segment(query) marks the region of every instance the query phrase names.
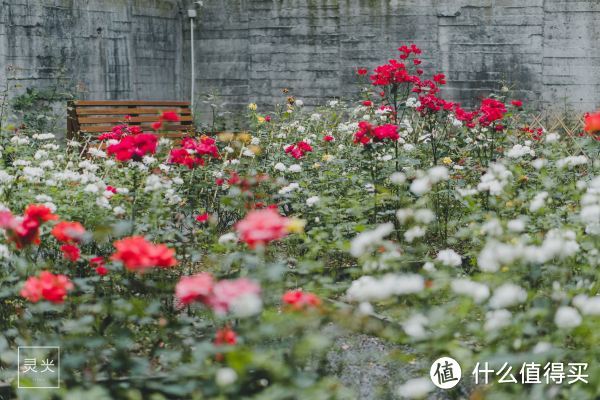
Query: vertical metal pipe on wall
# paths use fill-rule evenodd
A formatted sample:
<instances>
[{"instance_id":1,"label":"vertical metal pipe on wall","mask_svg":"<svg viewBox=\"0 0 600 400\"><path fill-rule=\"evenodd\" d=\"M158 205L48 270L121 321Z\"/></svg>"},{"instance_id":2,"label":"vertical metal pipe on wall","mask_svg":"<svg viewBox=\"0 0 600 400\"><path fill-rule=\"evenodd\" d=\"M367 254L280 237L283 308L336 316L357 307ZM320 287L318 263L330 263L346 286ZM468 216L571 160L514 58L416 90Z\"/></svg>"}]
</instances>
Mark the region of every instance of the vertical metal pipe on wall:
<instances>
[{"instance_id":1,"label":"vertical metal pipe on wall","mask_svg":"<svg viewBox=\"0 0 600 400\"><path fill-rule=\"evenodd\" d=\"M194 30L195 28L194 19L196 16L196 10L192 9L188 9L188 16L190 19L190 36L191 62L190 68L191 70L191 91L190 95L191 109L193 114L194 108L195 83L195 70L194 66L195 62L194 57Z\"/></svg>"}]
</instances>

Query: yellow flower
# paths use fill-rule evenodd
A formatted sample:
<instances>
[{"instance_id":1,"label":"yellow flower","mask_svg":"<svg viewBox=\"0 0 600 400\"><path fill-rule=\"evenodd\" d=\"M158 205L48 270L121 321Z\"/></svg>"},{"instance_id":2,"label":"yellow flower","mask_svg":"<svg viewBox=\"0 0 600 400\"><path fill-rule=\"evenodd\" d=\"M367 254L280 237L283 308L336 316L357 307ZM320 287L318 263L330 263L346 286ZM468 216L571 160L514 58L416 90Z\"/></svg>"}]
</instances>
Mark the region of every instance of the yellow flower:
<instances>
[{"instance_id":1,"label":"yellow flower","mask_svg":"<svg viewBox=\"0 0 600 400\"><path fill-rule=\"evenodd\" d=\"M317 162L313 164L313 168L316 169L320 168L321 166L321 164Z\"/></svg>"},{"instance_id":2,"label":"yellow flower","mask_svg":"<svg viewBox=\"0 0 600 400\"><path fill-rule=\"evenodd\" d=\"M451 158L449 157L444 157L442 160L443 164L448 165L452 164L453 162Z\"/></svg>"},{"instance_id":3,"label":"yellow flower","mask_svg":"<svg viewBox=\"0 0 600 400\"><path fill-rule=\"evenodd\" d=\"M256 103L252 103L248 104L248 109L252 111L256 111L257 110L257 106Z\"/></svg>"},{"instance_id":4,"label":"yellow flower","mask_svg":"<svg viewBox=\"0 0 600 400\"><path fill-rule=\"evenodd\" d=\"M506 203L506 207L508 208L512 208L514 205L515 204L511 201L507 201Z\"/></svg>"},{"instance_id":5,"label":"yellow flower","mask_svg":"<svg viewBox=\"0 0 600 400\"><path fill-rule=\"evenodd\" d=\"M248 146L248 148L253 154L258 155L260 154L262 150L261 150L260 146L256 145L252 145Z\"/></svg>"},{"instance_id":6,"label":"yellow flower","mask_svg":"<svg viewBox=\"0 0 600 400\"><path fill-rule=\"evenodd\" d=\"M324 162L328 162L332 161L335 157L333 155L329 154L324 154L322 158L322 159Z\"/></svg>"},{"instance_id":7,"label":"yellow flower","mask_svg":"<svg viewBox=\"0 0 600 400\"><path fill-rule=\"evenodd\" d=\"M265 118L261 116L258 116L257 119L258 123L262 124L263 123L265 122Z\"/></svg>"},{"instance_id":8,"label":"yellow flower","mask_svg":"<svg viewBox=\"0 0 600 400\"><path fill-rule=\"evenodd\" d=\"M234 133L230 132L222 132L218 134L218 137L219 141L224 142L232 142L230 141L234 140Z\"/></svg>"},{"instance_id":9,"label":"yellow flower","mask_svg":"<svg viewBox=\"0 0 600 400\"><path fill-rule=\"evenodd\" d=\"M294 218L290 218L288 222L286 227L289 233L300 233L304 232L304 228L306 224L306 221L298 218L292 217Z\"/></svg>"},{"instance_id":10,"label":"yellow flower","mask_svg":"<svg viewBox=\"0 0 600 400\"><path fill-rule=\"evenodd\" d=\"M237 140L244 143L248 143L252 140L252 136L247 132L242 132L238 134L236 138Z\"/></svg>"}]
</instances>

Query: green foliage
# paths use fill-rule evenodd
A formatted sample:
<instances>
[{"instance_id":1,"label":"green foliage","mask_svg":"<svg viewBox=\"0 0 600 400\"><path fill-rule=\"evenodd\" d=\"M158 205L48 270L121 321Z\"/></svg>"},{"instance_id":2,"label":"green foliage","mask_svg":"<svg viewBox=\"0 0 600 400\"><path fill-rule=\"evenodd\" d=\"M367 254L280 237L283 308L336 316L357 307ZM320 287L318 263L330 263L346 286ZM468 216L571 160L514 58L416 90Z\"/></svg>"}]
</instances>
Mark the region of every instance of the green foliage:
<instances>
[{"instance_id":1,"label":"green foliage","mask_svg":"<svg viewBox=\"0 0 600 400\"><path fill-rule=\"evenodd\" d=\"M398 123L401 141L362 146L353 142L359 120L396 122L368 106L353 107L337 101L308 112L293 98L287 105L270 114L271 122L252 105L245 114L250 132L220 135L217 142L221 156L194 170L168 162L172 142L162 139L156 154L137 162L115 162L100 149L85 149L75 141L59 147L52 139L33 130L22 130L2 148L10 157L0 171L0 203L17 216L31 203L46 203L63 221L80 221L88 233L80 242L81 260L66 261L50 231L54 221L42 226L41 245L17 249L8 236L0 250L0 346L1 378L16 386L16 347L28 345L60 345L62 356L61 389L26 394L32 398L168 398L343 399L356 397L355 388L342 384L327 358L342 336L361 333L376 336L403 349L380 356L398 360L427 360L412 378L427 376L430 362L443 354L459 359L467 376L477 362L489 362L498 368L504 362L589 362L589 385L488 385L471 390L487 398L547 397L551 391L559 398L595 398L599 381L594 366L600 359L594 347L599 323L591 299L596 296L599 240L594 219L598 184L597 141L547 133L537 141L521 130L522 113L507 114L503 133L451 124L440 116L423 118L402 98L397 103L406 122ZM199 302L180 308L173 292L180 277L208 271L218 279L250 278L261 284L262 312L249 317L216 313ZM304 220L305 227L255 250L231 238L236 223L253 209L276 205L283 215ZM136 234L176 250L178 266L139 274L126 270L120 262L110 260L116 240ZM25 280L43 270L68 275L76 286L63 303L29 302L19 294ZM301 289L321 297L323 305L296 312L285 306L280 298L287 290ZM286 145L311 140L313 150L297 160L285 152ZM236 345L215 345L215 333L228 326L239 336ZM18 108L29 110L45 99L39 92L18 99ZM97 255L107 258L108 275L100 277L88 261ZM570 307L582 320L558 318L563 307ZM390 382L381 392L395 397L400 382ZM208 222L197 222L196 215L210 213ZM509 321L495 314L501 309L509 313Z\"/></svg>"}]
</instances>

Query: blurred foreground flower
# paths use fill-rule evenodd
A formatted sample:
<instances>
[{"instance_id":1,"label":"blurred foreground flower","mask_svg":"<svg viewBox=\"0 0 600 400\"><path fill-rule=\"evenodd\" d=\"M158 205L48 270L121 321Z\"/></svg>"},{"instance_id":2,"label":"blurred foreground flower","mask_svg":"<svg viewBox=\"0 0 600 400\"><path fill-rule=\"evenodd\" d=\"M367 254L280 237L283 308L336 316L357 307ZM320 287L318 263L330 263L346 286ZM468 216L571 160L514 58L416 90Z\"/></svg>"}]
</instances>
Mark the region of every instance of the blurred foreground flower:
<instances>
[{"instance_id":1,"label":"blurred foreground flower","mask_svg":"<svg viewBox=\"0 0 600 400\"><path fill-rule=\"evenodd\" d=\"M47 271L42 271L38 277L33 276L28 278L20 292L21 296L32 302L37 302L43 298L53 303L60 303L64 302L68 291L72 290L74 286L67 276L61 274L55 275Z\"/></svg>"},{"instance_id":2,"label":"blurred foreground flower","mask_svg":"<svg viewBox=\"0 0 600 400\"><path fill-rule=\"evenodd\" d=\"M600 131L600 111L598 111L598 112L590 114L589 113L585 114L584 120L585 124L584 126L584 130L589 133L592 133Z\"/></svg>"},{"instance_id":3,"label":"blurred foreground flower","mask_svg":"<svg viewBox=\"0 0 600 400\"><path fill-rule=\"evenodd\" d=\"M148 269L155 267L167 268L175 266L178 263L174 256L175 252L163 244L156 245L147 241L146 239L140 236L133 236L115 242L114 245L117 250L110 258L114 261L121 261L127 270L138 272L144 272Z\"/></svg>"},{"instance_id":4,"label":"blurred foreground flower","mask_svg":"<svg viewBox=\"0 0 600 400\"><path fill-rule=\"evenodd\" d=\"M234 226L239 235L240 240L244 242L251 248L265 245L274 240L278 240L288 235L288 229L289 219L280 215L276 210L269 208L261 210L252 211L242 220Z\"/></svg>"},{"instance_id":5,"label":"blurred foreground flower","mask_svg":"<svg viewBox=\"0 0 600 400\"><path fill-rule=\"evenodd\" d=\"M319 307L322 303L320 298L316 295L312 293L308 292L304 292L301 290L294 290L288 291L282 296L282 302L294 310L300 310Z\"/></svg>"}]
</instances>

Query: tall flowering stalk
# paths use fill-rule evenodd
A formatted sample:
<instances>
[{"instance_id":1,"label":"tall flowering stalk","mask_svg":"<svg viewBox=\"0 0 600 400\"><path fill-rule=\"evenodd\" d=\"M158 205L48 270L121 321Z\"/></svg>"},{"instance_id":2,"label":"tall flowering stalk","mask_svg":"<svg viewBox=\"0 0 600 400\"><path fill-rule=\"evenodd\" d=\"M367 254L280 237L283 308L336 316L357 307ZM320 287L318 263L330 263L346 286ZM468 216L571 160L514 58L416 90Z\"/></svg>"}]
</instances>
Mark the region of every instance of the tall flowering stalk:
<instances>
[{"instance_id":1,"label":"tall flowering stalk","mask_svg":"<svg viewBox=\"0 0 600 400\"><path fill-rule=\"evenodd\" d=\"M195 179L196 171L198 167L203 167L211 160L220 158L219 152L216 143L215 139L205 136L198 139L188 137L183 139L178 147L171 149L169 156L169 163L185 166L190 171L188 187L189 201L191 212L194 212L196 202L196 198L199 194ZM203 183L206 180L202 179Z\"/></svg>"}]
</instances>

